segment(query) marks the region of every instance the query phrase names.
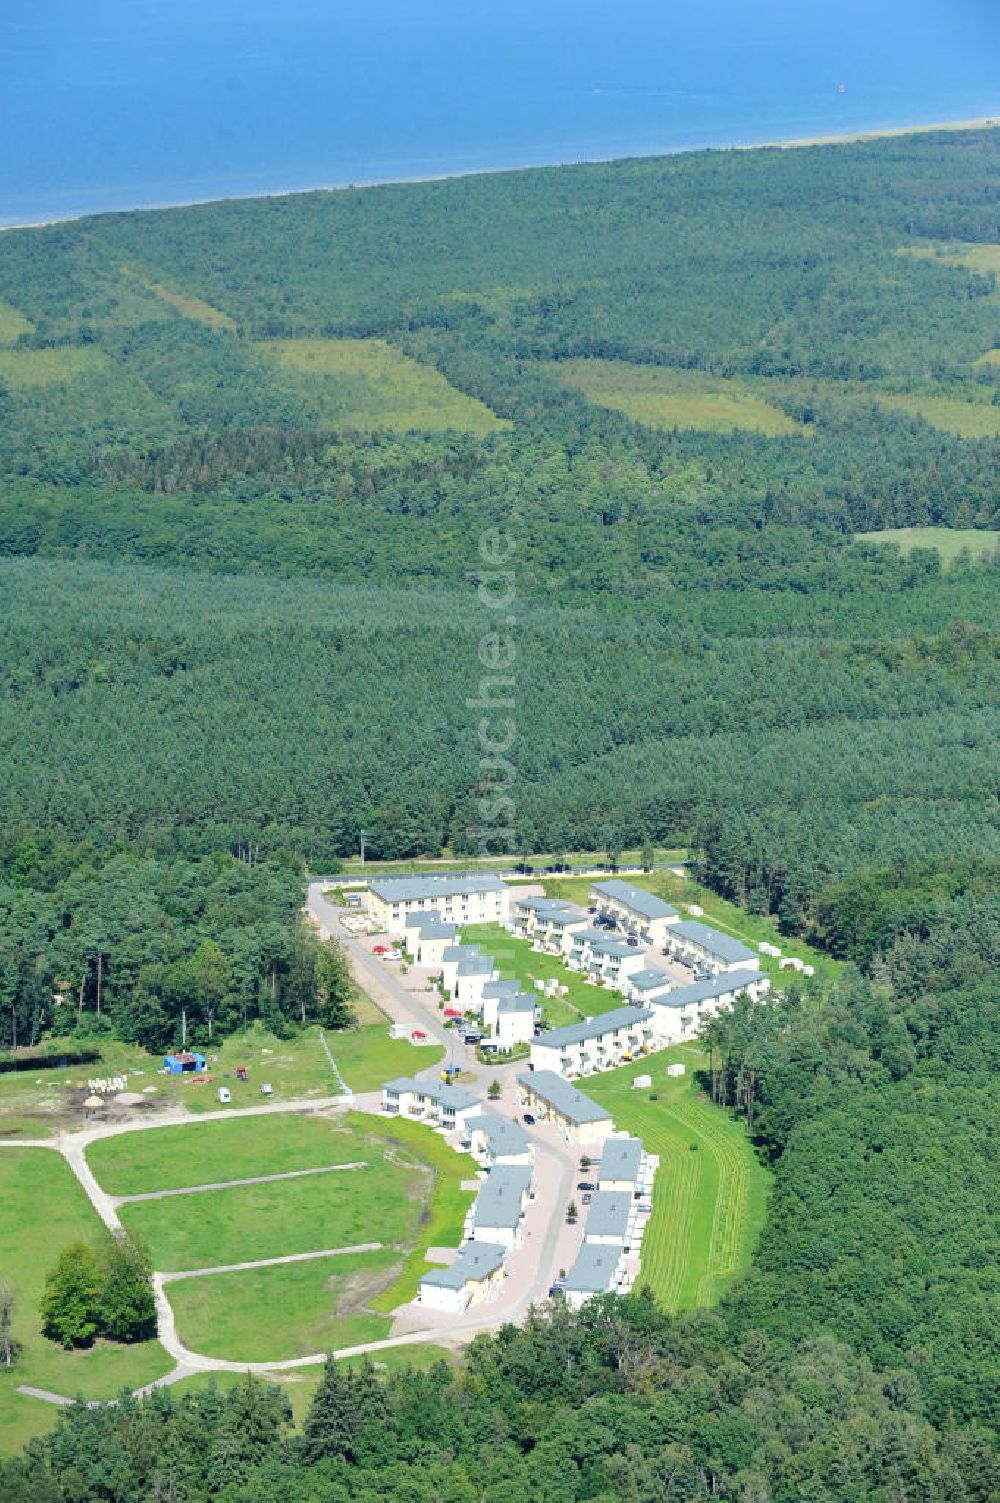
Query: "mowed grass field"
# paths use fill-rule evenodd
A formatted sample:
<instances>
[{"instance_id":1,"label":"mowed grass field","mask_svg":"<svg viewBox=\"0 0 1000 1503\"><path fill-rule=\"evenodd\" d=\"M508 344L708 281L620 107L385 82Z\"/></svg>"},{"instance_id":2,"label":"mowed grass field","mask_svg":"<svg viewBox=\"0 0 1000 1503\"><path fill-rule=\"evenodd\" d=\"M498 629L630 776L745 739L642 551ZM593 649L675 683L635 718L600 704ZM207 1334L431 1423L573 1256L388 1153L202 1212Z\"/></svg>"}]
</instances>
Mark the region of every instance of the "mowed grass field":
<instances>
[{"instance_id":1,"label":"mowed grass field","mask_svg":"<svg viewBox=\"0 0 1000 1503\"><path fill-rule=\"evenodd\" d=\"M195 296L174 291L161 283L143 278L143 285L158 298L172 307L183 316L217 330L222 329L232 332L236 330L236 324L230 316Z\"/></svg>"},{"instance_id":2,"label":"mowed grass field","mask_svg":"<svg viewBox=\"0 0 1000 1503\"><path fill-rule=\"evenodd\" d=\"M718 432L748 429L770 436L786 436L807 433L808 429L765 400L752 383L661 366L635 365L620 361L592 358L545 362L545 369L561 384L581 391L589 402L623 412L635 421L660 429L684 428Z\"/></svg>"},{"instance_id":3,"label":"mowed grass field","mask_svg":"<svg viewBox=\"0 0 1000 1503\"><path fill-rule=\"evenodd\" d=\"M13 1288L16 1301L14 1332L24 1351L11 1371L0 1370L0 1452L16 1451L34 1433L42 1433L54 1424L55 1409L14 1392L22 1383L67 1395L102 1399L114 1397L123 1386L137 1387L169 1371L173 1364L157 1341L128 1346L99 1341L89 1350L68 1352L42 1335L39 1308L45 1277L63 1249L75 1242L97 1240L101 1225L68 1165L55 1151L17 1147L0 1149L0 1277Z\"/></svg>"},{"instance_id":4,"label":"mowed grass field","mask_svg":"<svg viewBox=\"0 0 1000 1503\"><path fill-rule=\"evenodd\" d=\"M1000 546L1000 531L980 529L953 529L941 527L914 527L866 532L856 535L860 541L878 544L895 544L906 555L916 548L937 550L945 564L950 563L967 550L974 560L984 554L993 554Z\"/></svg>"},{"instance_id":5,"label":"mowed grass field","mask_svg":"<svg viewBox=\"0 0 1000 1503\"><path fill-rule=\"evenodd\" d=\"M25 334L32 332L34 325L15 307L0 297L0 344L8 344L12 343Z\"/></svg>"},{"instance_id":6,"label":"mowed grass field","mask_svg":"<svg viewBox=\"0 0 1000 1503\"><path fill-rule=\"evenodd\" d=\"M394 1248L377 1252L339 1256L294 1264L274 1265L217 1276L177 1280L165 1285L182 1342L203 1354L239 1361L278 1361L384 1339L389 1333L391 1320L369 1308L369 1300L390 1283L399 1260Z\"/></svg>"},{"instance_id":7,"label":"mowed grass field","mask_svg":"<svg viewBox=\"0 0 1000 1503\"><path fill-rule=\"evenodd\" d=\"M553 1028L580 1022L582 1018L598 1015L623 1005L623 998L620 993L590 984L577 972L570 971L562 958L533 951L529 941L510 934L498 924L463 926L461 937L464 943L479 945L482 953L493 957L501 979L518 980L525 991L537 995L544 1016ZM533 986L536 979L546 981L553 978L569 988L567 997L546 998Z\"/></svg>"},{"instance_id":8,"label":"mowed grass field","mask_svg":"<svg viewBox=\"0 0 1000 1503\"><path fill-rule=\"evenodd\" d=\"M142 1238L149 1248L155 1268L165 1271L184 1271L379 1241L388 1246L412 1241L431 1188L431 1175L417 1163L395 1163L370 1143L364 1153L366 1167L322 1175L209 1191L192 1196L123 1204L120 1213L123 1224Z\"/></svg>"},{"instance_id":9,"label":"mowed grass field","mask_svg":"<svg viewBox=\"0 0 1000 1503\"><path fill-rule=\"evenodd\" d=\"M308 378L308 392L318 417L334 425L368 431L385 428L396 432L460 430L484 435L509 426L482 403L456 389L439 372L416 361L381 339L314 339L270 340L256 344L258 350L273 357L282 368Z\"/></svg>"},{"instance_id":10,"label":"mowed grass field","mask_svg":"<svg viewBox=\"0 0 1000 1503\"><path fill-rule=\"evenodd\" d=\"M641 1285L648 1285L667 1310L674 1311L716 1304L728 1286L745 1271L764 1222L770 1174L758 1161L741 1125L711 1103L693 1079L693 1071L705 1063L697 1047L686 1043L586 1081L586 1091L613 1112L616 1125L641 1137L647 1150L659 1155L660 1165L654 1184L653 1212L643 1240ZM676 1080L666 1076L667 1065L677 1060L685 1065L686 1075ZM637 1074L651 1074L653 1087L636 1090L631 1084Z\"/></svg>"},{"instance_id":11,"label":"mowed grass field","mask_svg":"<svg viewBox=\"0 0 1000 1503\"><path fill-rule=\"evenodd\" d=\"M96 1140L86 1151L87 1160L103 1189L114 1195L129 1195L352 1162L365 1159L371 1140L355 1126L348 1125L342 1115L325 1117L295 1113L185 1124Z\"/></svg>"},{"instance_id":12,"label":"mowed grass field","mask_svg":"<svg viewBox=\"0 0 1000 1503\"><path fill-rule=\"evenodd\" d=\"M12 387L46 387L105 369L107 365L105 356L93 347L67 346L38 349L0 349L0 379Z\"/></svg>"}]
</instances>

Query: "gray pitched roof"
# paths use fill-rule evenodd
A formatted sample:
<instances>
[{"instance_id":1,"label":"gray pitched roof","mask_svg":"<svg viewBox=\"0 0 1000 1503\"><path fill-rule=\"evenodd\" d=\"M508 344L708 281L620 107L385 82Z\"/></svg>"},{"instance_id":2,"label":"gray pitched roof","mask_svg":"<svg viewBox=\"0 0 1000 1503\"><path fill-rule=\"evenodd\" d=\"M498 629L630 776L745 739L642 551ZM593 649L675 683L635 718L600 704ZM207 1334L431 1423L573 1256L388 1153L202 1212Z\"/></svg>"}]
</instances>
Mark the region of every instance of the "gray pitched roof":
<instances>
[{"instance_id":1,"label":"gray pitched roof","mask_svg":"<svg viewBox=\"0 0 1000 1503\"><path fill-rule=\"evenodd\" d=\"M617 939L607 936L603 936L599 939L595 939L590 942L590 946L592 953L621 957L639 955L639 950L634 946L630 946Z\"/></svg>"},{"instance_id":2,"label":"gray pitched roof","mask_svg":"<svg viewBox=\"0 0 1000 1503\"><path fill-rule=\"evenodd\" d=\"M486 956L476 955L461 959L458 964L457 973L460 976L492 975L495 968L493 958Z\"/></svg>"},{"instance_id":3,"label":"gray pitched roof","mask_svg":"<svg viewBox=\"0 0 1000 1503\"><path fill-rule=\"evenodd\" d=\"M633 1182L638 1178L643 1152L643 1145L641 1139L629 1138L609 1138L603 1143L599 1179L618 1180Z\"/></svg>"},{"instance_id":4,"label":"gray pitched roof","mask_svg":"<svg viewBox=\"0 0 1000 1503\"><path fill-rule=\"evenodd\" d=\"M478 1098L461 1088L436 1081L421 1081L407 1077L399 1077L385 1084L382 1089L386 1091L413 1093L424 1096L444 1107L448 1107L455 1110L465 1110L478 1104Z\"/></svg>"},{"instance_id":5,"label":"gray pitched roof","mask_svg":"<svg viewBox=\"0 0 1000 1503\"><path fill-rule=\"evenodd\" d=\"M566 1279L565 1290L569 1292L596 1294L609 1291L612 1287L620 1258L620 1251L612 1246L584 1243L577 1258Z\"/></svg>"},{"instance_id":6,"label":"gray pitched roof","mask_svg":"<svg viewBox=\"0 0 1000 1503\"><path fill-rule=\"evenodd\" d=\"M446 947L443 953L443 960L458 961L480 954L480 947L476 945L468 945L460 943Z\"/></svg>"},{"instance_id":7,"label":"gray pitched roof","mask_svg":"<svg viewBox=\"0 0 1000 1503\"><path fill-rule=\"evenodd\" d=\"M670 933L684 938L703 949L707 954L728 963L744 960L752 962L757 958L754 952L734 938L696 920L688 920L672 926Z\"/></svg>"},{"instance_id":8,"label":"gray pitched roof","mask_svg":"<svg viewBox=\"0 0 1000 1503\"><path fill-rule=\"evenodd\" d=\"M446 937L452 937L456 935L458 930L456 925L444 922L437 910L433 910L420 913L411 914L407 919L404 927L408 930L415 930L422 937L429 937L435 935Z\"/></svg>"},{"instance_id":9,"label":"gray pitched roof","mask_svg":"<svg viewBox=\"0 0 1000 1503\"><path fill-rule=\"evenodd\" d=\"M632 973L628 978L628 986L641 991L652 991L671 988L673 984L672 979L664 972L654 967L648 967L640 971Z\"/></svg>"},{"instance_id":10,"label":"gray pitched roof","mask_svg":"<svg viewBox=\"0 0 1000 1503\"><path fill-rule=\"evenodd\" d=\"M526 1151L530 1145L530 1139L520 1124L490 1112L485 1111L467 1123L469 1131L481 1131L486 1134L491 1151L496 1155L522 1153Z\"/></svg>"},{"instance_id":11,"label":"gray pitched roof","mask_svg":"<svg viewBox=\"0 0 1000 1503\"><path fill-rule=\"evenodd\" d=\"M679 1008L733 992L767 979L761 971L739 969L708 980L679 987L653 1000L652 1005Z\"/></svg>"},{"instance_id":12,"label":"gray pitched roof","mask_svg":"<svg viewBox=\"0 0 1000 1503\"><path fill-rule=\"evenodd\" d=\"M629 1191L598 1191L593 1193L592 1202L588 1210L584 1238L595 1236L614 1237L624 1242L632 1209L632 1197Z\"/></svg>"},{"instance_id":13,"label":"gray pitched roof","mask_svg":"<svg viewBox=\"0 0 1000 1503\"><path fill-rule=\"evenodd\" d=\"M662 899L641 888L632 885L618 879L593 884L592 890L620 902L649 920L677 917L678 910Z\"/></svg>"},{"instance_id":14,"label":"gray pitched roof","mask_svg":"<svg viewBox=\"0 0 1000 1503\"><path fill-rule=\"evenodd\" d=\"M611 1111L598 1105L563 1077L550 1070L531 1071L518 1074L518 1082L535 1094L559 1114L577 1124L611 1120Z\"/></svg>"},{"instance_id":15,"label":"gray pitched roof","mask_svg":"<svg viewBox=\"0 0 1000 1503\"><path fill-rule=\"evenodd\" d=\"M498 1014L505 1015L528 1013L534 1014L538 1005L534 995L524 992L519 992L515 994L503 996L498 1000Z\"/></svg>"},{"instance_id":16,"label":"gray pitched roof","mask_svg":"<svg viewBox=\"0 0 1000 1503\"><path fill-rule=\"evenodd\" d=\"M500 998L517 994L520 990L520 983L516 980L499 980L488 982L483 989L483 998Z\"/></svg>"},{"instance_id":17,"label":"gray pitched roof","mask_svg":"<svg viewBox=\"0 0 1000 1503\"><path fill-rule=\"evenodd\" d=\"M449 1267L429 1269L421 1275L420 1282L443 1288L460 1289L468 1282L481 1280L503 1265L505 1249L497 1245L480 1242L470 1242L460 1252L457 1258Z\"/></svg>"},{"instance_id":18,"label":"gray pitched roof","mask_svg":"<svg viewBox=\"0 0 1000 1503\"><path fill-rule=\"evenodd\" d=\"M561 1048L599 1037L625 1027L629 1027L647 1021L653 1017L651 1009L633 1006L623 1006L580 1023L568 1025L551 1031L535 1042L538 1046Z\"/></svg>"},{"instance_id":19,"label":"gray pitched roof","mask_svg":"<svg viewBox=\"0 0 1000 1503\"><path fill-rule=\"evenodd\" d=\"M531 1185L532 1173L530 1166L508 1165L495 1165L490 1171L477 1196L473 1211L475 1227L514 1229L517 1225L522 1211L522 1200Z\"/></svg>"},{"instance_id":20,"label":"gray pitched roof","mask_svg":"<svg viewBox=\"0 0 1000 1503\"><path fill-rule=\"evenodd\" d=\"M497 873L469 873L457 875L435 875L412 877L383 878L370 883L370 891L388 903L412 902L423 899L506 890L506 885Z\"/></svg>"}]
</instances>

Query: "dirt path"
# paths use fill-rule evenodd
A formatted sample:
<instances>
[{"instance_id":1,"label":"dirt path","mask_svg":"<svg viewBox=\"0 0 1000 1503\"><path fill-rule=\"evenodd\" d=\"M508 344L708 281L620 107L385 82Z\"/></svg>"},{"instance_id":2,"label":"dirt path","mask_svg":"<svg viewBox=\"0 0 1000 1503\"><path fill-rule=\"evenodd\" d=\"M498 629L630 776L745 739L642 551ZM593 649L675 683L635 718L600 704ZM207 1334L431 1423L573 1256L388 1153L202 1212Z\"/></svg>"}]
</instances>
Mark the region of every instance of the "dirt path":
<instances>
[{"instance_id":1,"label":"dirt path","mask_svg":"<svg viewBox=\"0 0 1000 1503\"><path fill-rule=\"evenodd\" d=\"M280 1181L315 1175L354 1170L367 1167L367 1160L288 1171L179 1188L164 1189L159 1191L108 1197L114 1202L115 1206L209 1192L244 1186Z\"/></svg>"}]
</instances>

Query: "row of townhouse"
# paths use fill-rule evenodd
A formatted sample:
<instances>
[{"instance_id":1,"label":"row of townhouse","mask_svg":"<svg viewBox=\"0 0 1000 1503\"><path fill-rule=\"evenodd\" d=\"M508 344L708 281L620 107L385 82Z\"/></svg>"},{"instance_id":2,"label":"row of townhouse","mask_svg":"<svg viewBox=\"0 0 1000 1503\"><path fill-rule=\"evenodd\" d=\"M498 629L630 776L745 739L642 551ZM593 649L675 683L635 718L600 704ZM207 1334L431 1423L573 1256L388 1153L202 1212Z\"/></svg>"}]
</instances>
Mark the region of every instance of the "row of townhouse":
<instances>
[{"instance_id":1,"label":"row of townhouse","mask_svg":"<svg viewBox=\"0 0 1000 1503\"><path fill-rule=\"evenodd\" d=\"M661 971L646 969L629 977L625 992L635 1005L651 1009L653 1016L653 1030L658 1048L695 1036L704 1023L722 1009L731 1008L738 996L745 992L755 1001L770 989L770 981L764 973L753 969L736 969L702 981L678 987Z\"/></svg>"},{"instance_id":2,"label":"row of townhouse","mask_svg":"<svg viewBox=\"0 0 1000 1503\"><path fill-rule=\"evenodd\" d=\"M402 933L407 919L416 913L437 912L442 921L458 924L506 923L509 911L509 889L498 873L479 872L459 875L434 875L414 877L379 878L370 883L366 895L366 909L370 918L389 933Z\"/></svg>"},{"instance_id":3,"label":"row of townhouse","mask_svg":"<svg viewBox=\"0 0 1000 1503\"><path fill-rule=\"evenodd\" d=\"M481 1103L463 1088L436 1081L420 1081L407 1077L400 1077L383 1085L381 1095L381 1110L385 1115L419 1121L446 1132L455 1130L467 1132L469 1123L481 1113Z\"/></svg>"},{"instance_id":4,"label":"row of townhouse","mask_svg":"<svg viewBox=\"0 0 1000 1503\"><path fill-rule=\"evenodd\" d=\"M524 1215L532 1195L532 1169L530 1165L495 1164L485 1176L467 1218L463 1242L454 1261L445 1267L431 1268L422 1274L418 1287L418 1302L427 1308L453 1313L462 1313L471 1306L493 1298L498 1294L506 1273L505 1261L508 1253L522 1244Z\"/></svg>"},{"instance_id":5,"label":"row of townhouse","mask_svg":"<svg viewBox=\"0 0 1000 1503\"><path fill-rule=\"evenodd\" d=\"M435 909L431 912L415 912L408 915L403 925L404 948L416 964L429 968L441 967L444 951L457 943L458 929L456 925L445 922Z\"/></svg>"},{"instance_id":6,"label":"row of townhouse","mask_svg":"<svg viewBox=\"0 0 1000 1503\"><path fill-rule=\"evenodd\" d=\"M667 902L643 889L618 879L593 884L590 891L590 902L599 914L614 919L636 935L641 944L662 948L668 941L669 930L681 919L678 910Z\"/></svg>"},{"instance_id":7,"label":"row of townhouse","mask_svg":"<svg viewBox=\"0 0 1000 1503\"><path fill-rule=\"evenodd\" d=\"M529 896L513 898L511 908L511 927L516 936L529 940L538 948L555 952L565 951L567 937L578 929L588 927L590 922L587 912L575 904L558 899L546 897Z\"/></svg>"},{"instance_id":8,"label":"row of townhouse","mask_svg":"<svg viewBox=\"0 0 1000 1503\"><path fill-rule=\"evenodd\" d=\"M658 1164L656 1156L646 1154L641 1140L629 1137L610 1137L603 1144L597 1191L593 1193L587 1215L580 1252L565 1281L564 1296L571 1308L578 1308L596 1295L629 1286L631 1275L625 1259L638 1257L644 1231L651 1213L653 1181Z\"/></svg>"},{"instance_id":9,"label":"row of townhouse","mask_svg":"<svg viewBox=\"0 0 1000 1503\"><path fill-rule=\"evenodd\" d=\"M567 1141L583 1146L603 1143L613 1133L614 1125L610 1112L595 1102L572 1084L561 1074L550 1069L533 1069L517 1075L521 1105L525 1113L559 1128Z\"/></svg>"},{"instance_id":10,"label":"row of townhouse","mask_svg":"<svg viewBox=\"0 0 1000 1503\"><path fill-rule=\"evenodd\" d=\"M533 1070L552 1072L564 1077L587 1075L615 1067L651 1051L657 1047L653 1012L651 1008L626 1005L576 1024L555 1029L531 1040L530 1063Z\"/></svg>"}]
</instances>

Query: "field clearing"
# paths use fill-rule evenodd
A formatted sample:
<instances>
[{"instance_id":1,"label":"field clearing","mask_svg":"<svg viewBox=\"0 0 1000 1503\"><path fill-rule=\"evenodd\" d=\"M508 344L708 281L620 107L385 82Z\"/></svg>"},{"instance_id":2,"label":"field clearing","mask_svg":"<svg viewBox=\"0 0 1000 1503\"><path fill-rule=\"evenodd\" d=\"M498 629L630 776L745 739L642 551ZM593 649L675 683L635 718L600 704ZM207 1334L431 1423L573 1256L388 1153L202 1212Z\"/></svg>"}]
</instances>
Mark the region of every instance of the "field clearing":
<instances>
[{"instance_id":1,"label":"field clearing","mask_svg":"<svg viewBox=\"0 0 1000 1503\"><path fill-rule=\"evenodd\" d=\"M741 1125L712 1104L696 1084L692 1073L705 1062L696 1046L685 1043L586 1081L586 1091L613 1111L616 1124L642 1137L646 1148L661 1157L653 1192L653 1212L643 1240L641 1285L648 1285L665 1308L672 1311L716 1304L730 1284L746 1270L764 1221L770 1175L757 1159ZM652 1074L653 1089L635 1091L631 1083L636 1074ZM677 1080L665 1076L668 1063L684 1062L687 1074Z\"/></svg>"},{"instance_id":2,"label":"field clearing","mask_svg":"<svg viewBox=\"0 0 1000 1503\"><path fill-rule=\"evenodd\" d=\"M562 385L581 391L589 402L616 410L647 426L669 430L677 427L725 433L744 428L770 436L787 436L809 433L809 429L760 397L759 389L750 383L661 366L631 365L626 362L590 358L545 362L543 367Z\"/></svg>"},{"instance_id":3,"label":"field clearing","mask_svg":"<svg viewBox=\"0 0 1000 1503\"><path fill-rule=\"evenodd\" d=\"M85 1155L102 1188L112 1195L129 1195L358 1161L367 1157L371 1146L365 1134L345 1124L343 1117L324 1117L290 1114L207 1122L163 1128L98 1140L89 1146Z\"/></svg>"},{"instance_id":4,"label":"field clearing","mask_svg":"<svg viewBox=\"0 0 1000 1503\"><path fill-rule=\"evenodd\" d=\"M519 856L469 856L458 858L448 852L440 857L427 857L396 861L379 861L367 858L363 868L358 857L344 859L341 872L331 880L330 889L359 877L367 879L375 876L465 873L477 869L502 871L515 878L522 875L514 870L522 862ZM527 859L534 872L527 880L538 880L544 868L557 862L575 865L600 864L607 860L606 853L591 851L566 851L558 853L534 853ZM686 860L688 855L686 848L656 847L653 854L656 862ZM622 864L640 864L642 852L637 848L621 851L619 859Z\"/></svg>"},{"instance_id":5,"label":"field clearing","mask_svg":"<svg viewBox=\"0 0 1000 1503\"><path fill-rule=\"evenodd\" d=\"M553 978L570 989L566 998L543 998L542 993L536 993L545 1018L553 1028L580 1022L583 1018L610 1011L624 1004L622 994L586 982L578 972L570 971L561 957L533 951L529 941L510 934L498 924L463 926L461 937L464 943L479 944L482 953L494 957L501 979L517 979L526 992L536 994L535 979L548 980ZM584 882L589 892L589 879L577 879Z\"/></svg>"},{"instance_id":6,"label":"field clearing","mask_svg":"<svg viewBox=\"0 0 1000 1503\"><path fill-rule=\"evenodd\" d=\"M872 397L879 405L923 419L934 427L963 438L978 439L1000 436L1000 406L994 406L987 395L968 400L958 397L932 393L907 393L891 394L880 391Z\"/></svg>"},{"instance_id":7,"label":"field clearing","mask_svg":"<svg viewBox=\"0 0 1000 1503\"><path fill-rule=\"evenodd\" d=\"M22 387L44 388L105 369L107 364L102 352L90 347L60 346L41 349L0 349L0 379L15 388Z\"/></svg>"},{"instance_id":8,"label":"field clearing","mask_svg":"<svg viewBox=\"0 0 1000 1503\"><path fill-rule=\"evenodd\" d=\"M122 1120L148 1120L159 1109L183 1105L195 1115L220 1109L216 1089L223 1083L231 1090L233 1108L261 1105L260 1086L265 1082L273 1086L273 1102L334 1095L338 1090L315 1027L283 1040L257 1026L206 1051L213 1082L198 1084L192 1075L173 1077L162 1074L162 1057L102 1036L98 1039L46 1038L43 1054L56 1062L87 1050L94 1060L55 1068L42 1068L27 1058L23 1070L0 1073L0 1138L42 1138L60 1130L73 1131L105 1121L103 1113L92 1117L83 1108L88 1078L128 1074L130 1089L144 1092L153 1085L148 1107L122 1114ZM433 1064L442 1052L430 1046L417 1047L404 1040L389 1039L387 1020L365 997L358 998L358 1015L379 1020L327 1035L328 1044L351 1090L372 1090L388 1078ZM236 1068L247 1065L248 1081L236 1080Z\"/></svg>"},{"instance_id":9,"label":"field clearing","mask_svg":"<svg viewBox=\"0 0 1000 1503\"><path fill-rule=\"evenodd\" d=\"M952 562L967 550L974 559L984 555L993 555L1000 546L1000 531L980 529L953 529L941 527L914 527L874 531L857 534L857 540L881 545L896 544L905 555L916 548L937 550L945 564Z\"/></svg>"},{"instance_id":10,"label":"field clearing","mask_svg":"<svg viewBox=\"0 0 1000 1503\"><path fill-rule=\"evenodd\" d=\"M917 247L904 247L902 253L921 259L968 269L986 276L991 272L1000 276L1000 244L985 242L956 242Z\"/></svg>"},{"instance_id":11,"label":"field clearing","mask_svg":"<svg viewBox=\"0 0 1000 1503\"><path fill-rule=\"evenodd\" d=\"M367 431L386 429L399 432L460 430L483 435L510 426L479 401L457 390L437 370L416 361L381 339L294 339L258 342L256 349L273 357L285 369L309 378L308 389L318 415L332 424Z\"/></svg>"},{"instance_id":12,"label":"field clearing","mask_svg":"<svg viewBox=\"0 0 1000 1503\"><path fill-rule=\"evenodd\" d=\"M0 344L7 344L15 342L20 336L32 332L34 325L15 307L0 297Z\"/></svg>"},{"instance_id":13,"label":"field clearing","mask_svg":"<svg viewBox=\"0 0 1000 1503\"><path fill-rule=\"evenodd\" d=\"M383 1250L173 1282L166 1286L166 1294L174 1310L180 1338L191 1348L206 1355L241 1361L277 1361L386 1338L389 1333L390 1319L369 1309L368 1299L388 1285L401 1258L397 1250Z\"/></svg>"},{"instance_id":14,"label":"field clearing","mask_svg":"<svg viewBox=\"0 0 1000 1503\"><path fill-rule=\"evenodd\" d=\"M167 1372L173 1363L156 1340L129 1346L99 1341L91 1349L68 1352L41 1334L39 1307L46 1274L64 1248L75 1242L97 1240L102 1227L69 1167L59 1155L47 1149L11 1148L0 1151L0 1271L15 1293L14 1333L25 1349L13 1369L0 1372L0 1448L16 1449L29 1435L51 1428L55 1412L14 1392L21 1383L73 1396L104 1399L114 1397L122 1386L137 1387Z\"/></svg>"},{"instance_id":15,"label":"field clearing","mask_svg":"<svg viewBox=\"0 0 1000 1503\"><path fill-rule=\"evenodd\" d=\"M987 351L979 357L973 362L973 366L982 367L996 365L1000 365L1000 348L994 348Z\"/></svg>"},{"instance_id":16,"label":"field clearing","mask_svg":"<svg viewBox=\"0 0 1000 1503\"><path fill-rule=\"evenodd\" d=\"M178 293L158 282L140 278L144 286L157 297L168 304L183 316L205 325L215 330L224 330L235 333L237 325L230 316L199 298L189 294Z\"/></svg>"},{"instance_id":17,"label":"field clearing","mask_svg":"<svg viewBox=\"0 0 1000 1503\"><path fill-rule=\"evenodd\" d=\"M366 1150L367 1167L340 1173L202 1192L192 1201L174 1198L125 1204L120 1213L123 1223L147 1242L156 1269L175 1272L350 1246L368 1242L407 1243L413 1238L431 1187L429 1173L417 1163L395 1164L373 1144Z\"/></svg>"},{"instance_id":18,"label":"field clearing","mask_svg":"<svg viewBox=\"0 0 1000 1503\"><path fill-rule=\"evenodd\" d=\"M669 871L658 871L629 876L628 881L664 899L683 911L691 903L703 908L703 921L740 940L756 952L755 965L776 982L788 983L790 974L780 971L780 960L759 952L758 946L763 940L772 943L782 950L782 957L797 957L814 966L817 977L835 978L843 964L801 939L782 935L774 921L763 916L750 914L691 879ZM543 885L547 895L587 905L592 882L590 878L545 878Z\"/></svg>"}]
</instances>

